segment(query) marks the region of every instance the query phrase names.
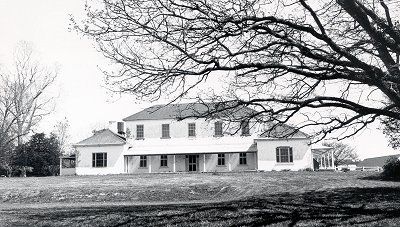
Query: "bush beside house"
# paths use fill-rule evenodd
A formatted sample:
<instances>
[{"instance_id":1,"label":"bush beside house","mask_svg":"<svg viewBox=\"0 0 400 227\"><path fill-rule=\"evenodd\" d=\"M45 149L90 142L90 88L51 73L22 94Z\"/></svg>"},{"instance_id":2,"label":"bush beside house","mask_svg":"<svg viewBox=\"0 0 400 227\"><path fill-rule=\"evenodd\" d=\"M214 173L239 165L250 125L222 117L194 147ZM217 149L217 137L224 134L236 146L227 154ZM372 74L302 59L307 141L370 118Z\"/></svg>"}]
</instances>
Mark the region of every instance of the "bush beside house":
<instances>
[{"instance_id":1,"label":"bush beside house","mask_svg":"<svg viewBox=\"0 0 400 227\"><path fill-rule=\"evenodd\" d=\"M47 136L43 133L37 133L32 136L29 141L19 146L15 150L15 154L13 158L13 169L12 176L53 176L59 174L59 159L61 152L60 146L56 136L52 134L49 136Z\"/></svg>"}]
</instances>

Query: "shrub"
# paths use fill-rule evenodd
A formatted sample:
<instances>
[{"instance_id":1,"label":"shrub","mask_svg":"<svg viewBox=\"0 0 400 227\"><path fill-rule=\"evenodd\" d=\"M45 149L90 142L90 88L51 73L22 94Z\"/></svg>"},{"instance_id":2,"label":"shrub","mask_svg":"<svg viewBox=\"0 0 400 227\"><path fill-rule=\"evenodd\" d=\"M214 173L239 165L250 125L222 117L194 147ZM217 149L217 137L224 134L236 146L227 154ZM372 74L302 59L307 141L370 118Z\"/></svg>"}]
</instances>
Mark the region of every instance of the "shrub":
<instances>
[{"instance_id":1,"label":"shrub","mask_svg":"<svg viewBox=\"0 0 400 227\"><path fill-rule=\"evenodd\" d=\"M311 168L306 168L304 169L299 169L299 171L306 171L308 172L315 171Z\"/></svg>"},{"instance_id":2,"label":"shrub","mask_svg":"<svg viewBox=\"0 0 400 227\"><path fill-rule=\"evenodd\" d=\"M395 180L400 180L400 160L397 159L399 158L394 158L394 157L387 160L387 161L383 167L382 178L386 179Z\"/></svg>"},{"instance_id":3,"label":"shrub","mask_svg":"<svg viewBox=\"0 0 400 227\"><path fill-rule=\"evenodd\" d=\"M343 172L347 172L351 170L347 167L344 167L340 170Z\"/></svg>"}]
</instances>

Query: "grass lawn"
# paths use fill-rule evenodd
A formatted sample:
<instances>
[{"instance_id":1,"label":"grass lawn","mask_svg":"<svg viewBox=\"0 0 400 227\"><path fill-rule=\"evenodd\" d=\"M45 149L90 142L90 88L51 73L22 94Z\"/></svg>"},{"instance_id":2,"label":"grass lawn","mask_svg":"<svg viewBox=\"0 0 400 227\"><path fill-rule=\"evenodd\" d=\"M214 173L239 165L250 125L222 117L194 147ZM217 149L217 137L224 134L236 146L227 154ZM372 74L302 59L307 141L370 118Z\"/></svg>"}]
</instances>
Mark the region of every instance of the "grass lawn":
<instances>
[{"instance_id":1,"label":"grass lawn","mask_svg":"<svg viewBox=\"0 0 400 227\"><path fill-rule=\"evenodd\" d=\"M250 172L246 173L194 174L157 174L55 177L33 178L0 178L0 225L35 226L148 226L250 226L270 225L285 226L291 225L302 226L351 225L372 226L400 226L400 182L389 182L367 179L370 175L376 173L360 172L265 172L261 173Z\"/></svg>"}]
</instances>

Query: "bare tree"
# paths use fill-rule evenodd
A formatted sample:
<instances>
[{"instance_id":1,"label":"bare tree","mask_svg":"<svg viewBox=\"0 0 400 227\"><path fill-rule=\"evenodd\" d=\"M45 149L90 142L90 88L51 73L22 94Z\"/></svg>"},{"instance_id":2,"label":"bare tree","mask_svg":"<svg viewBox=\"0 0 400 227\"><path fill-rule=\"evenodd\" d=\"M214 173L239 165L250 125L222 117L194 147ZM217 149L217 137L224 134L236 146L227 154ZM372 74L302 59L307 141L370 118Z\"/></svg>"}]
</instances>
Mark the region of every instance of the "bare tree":
<instances>
[{"instance_id":1,"label":"bare tree","mask_svg":"<svg viewBox=\"0 0 400 227\"><path fill-rule=\"evenodd\" d=\"M298 128L315 128L315 142L333 132L338 140L354 135L381 116L400 120L400 114L394 109L400 107L400 70L399 66L400 34L397 18L400 2L385 0L339 0L315 1L297 0L203 0L199 1L183 0L104 0L98 5L86 7L88 17L82 22L72 21L77 31L94 39L103 55L116 64L114 70L105 72L109 87L117 92L129 93L152 100L167 95L174 101L183 98L197 96L196 92L205 87L204 82L220 80L220 88L211 96L220 102L235 100L228 108L244 106L252 107L258 111L247 117L252 118L263 115L263 121L282 123L296 123ZM203 100L211 97L205 95L198 97Z\"/></svg>"},{"instance_id":2,"label":"bare tree","mask_svg":"<svg viewBox=\"0 0 400 227\"><path fill-rule=\"evenodd\" d=\"M65 155L71 153L71 149L72 149L70 142L70 137L69 130L70 126L69 122L67 118L64 118L64 120L57 122L57 123L54 127L54 129L52 133L57 139L61 152L62 155Z\"/></svg>"},{"instance_id":3,"label":"bare tree","mask_svg":"<svg viewBox=\"0 0 400 227\"><path fill-rule=\"evenodd\" d=\"M17 136L17 142L18 146L22 143L22 139L30 132L32 128L36 126L44 116L49 114L51 111L49 104L53 100L53 96L47 96L44 94L53 83L57 75L57 69L51 70L41 65L38 61L34 59L32 45L26 42L20 42L15 52L14 70L8 76L10 83L11 94L13 94L12 115L15 120L14 134Z\"/></svg>"},{"instance_id":4,"label":"bare tree","mask_svg":"<svg viewBox=\"0 0 400 227\"><path fill-rule=\"evenodd\" d=\"M52 97L47 95L47 91L54 81L57 75L57 69L51 70L41 65L34 57L31 45L25 42L20 42L15 51L14 58L14 65L8 70L2 70L0 77L0 84L1 88L0 99L0 157L1 161L0 165L9 170L11 169L10 159L13 146L21 146L25 138L37 125L44 116L50 113L51 109L51 103Z\"/></svg>"},{"instance_id":5,"label":"bare tree","mask_svg":"<svg viewBox=\"0 0 400 227\"><path fill-rule=\"evenodd\" d=\"M322 144L325 146L331 147L333 148L334 162L335 166L346 164L346 161L354 161L358 160L358 155L355 149L352 147L346 144L339 142L326 142Z\"/></svg>"}]
</instances>

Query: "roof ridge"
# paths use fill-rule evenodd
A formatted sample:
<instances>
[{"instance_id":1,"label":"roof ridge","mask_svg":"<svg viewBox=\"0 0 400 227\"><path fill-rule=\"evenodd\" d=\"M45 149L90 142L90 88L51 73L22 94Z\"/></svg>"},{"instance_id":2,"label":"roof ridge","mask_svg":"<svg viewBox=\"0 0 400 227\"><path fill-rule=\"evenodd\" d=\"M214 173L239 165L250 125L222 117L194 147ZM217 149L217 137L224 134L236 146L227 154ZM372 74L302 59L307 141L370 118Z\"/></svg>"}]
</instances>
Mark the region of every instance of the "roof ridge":
<instances>
[{"instance_id":1,"label":"roof ridge","mask_svg":"<svg viewBox=\"0 0 400 227\"><path fill-rule=\"evenodd\" d=\"M197 102L179 103L159 104L148 107L125 118L123 118L123 121L147 120L170 119L178 119L186 117L206 117L206 113L210 111L212 115L222 116L225 117L229 116L234 118L238 116L241 117L248 115L255 110L249 107L245 106L234 106L230 107L229 103L234 101L233 99L232 101L220 102ZM220 107L222 111L217 111ZM230 115L226 115L228 111ZM225 103L227 106L223 107Z\"/></svg>"}]
</instances>

